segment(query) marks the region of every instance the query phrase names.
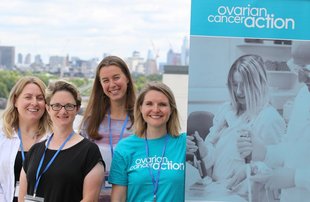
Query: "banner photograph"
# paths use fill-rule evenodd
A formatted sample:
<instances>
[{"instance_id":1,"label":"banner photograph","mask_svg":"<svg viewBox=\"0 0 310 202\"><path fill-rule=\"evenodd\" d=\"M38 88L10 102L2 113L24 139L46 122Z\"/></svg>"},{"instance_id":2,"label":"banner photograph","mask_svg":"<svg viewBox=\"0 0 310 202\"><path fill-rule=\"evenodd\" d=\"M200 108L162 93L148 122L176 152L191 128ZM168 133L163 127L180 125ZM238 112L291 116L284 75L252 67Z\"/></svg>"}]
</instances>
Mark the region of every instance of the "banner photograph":
<instances>
[{"instance_id":1,"label":"banner photograph","mask_svg":"<svg viewBox=\"0 0 310 202\"><path fill-rule=\"evenodd\" d=\"M188 100L185 201L273 202L309 201L310 197L310 131L310 22L310 2L298 0L252 1L236 0L232 1L224 0L192 0Z\"/></svg>"}]
</instances>

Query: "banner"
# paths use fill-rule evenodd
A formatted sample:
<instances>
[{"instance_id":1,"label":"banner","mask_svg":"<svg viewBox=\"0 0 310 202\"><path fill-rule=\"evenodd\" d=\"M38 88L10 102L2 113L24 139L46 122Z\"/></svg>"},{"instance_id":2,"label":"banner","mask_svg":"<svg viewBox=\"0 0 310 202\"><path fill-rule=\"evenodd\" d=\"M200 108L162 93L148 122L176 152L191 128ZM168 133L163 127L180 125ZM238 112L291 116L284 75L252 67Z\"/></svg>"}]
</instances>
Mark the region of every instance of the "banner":
<instances>
[{"instance_id":1,"label":"banner","mask_svg":"<svg viewBox=\"0 0 310 202\"><path fill-rule=\"evenodd\" d=\"M292 0L255 1L235 0L192 0L191 9L190 56L189 69L188 110L187 130L188 138L187 142L185 196L186 201L263 201L308 201L310 197L310 161L307 157L310 153L310 13L310 1Z\"/></svg>"}]
</instances>

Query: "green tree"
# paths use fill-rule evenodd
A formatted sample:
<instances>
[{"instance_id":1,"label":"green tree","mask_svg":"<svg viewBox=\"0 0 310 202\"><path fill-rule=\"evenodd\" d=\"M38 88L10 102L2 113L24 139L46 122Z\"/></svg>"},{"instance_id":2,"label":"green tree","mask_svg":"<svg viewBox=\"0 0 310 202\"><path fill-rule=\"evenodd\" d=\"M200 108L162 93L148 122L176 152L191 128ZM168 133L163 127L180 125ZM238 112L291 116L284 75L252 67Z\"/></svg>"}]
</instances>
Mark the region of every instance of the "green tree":
<instances>
[{"instance_id":1,"label":"green tree","mask_svg":"<svg viewBox=\"0 0 310 202\"><path fill-rule=\"evenodd\" d=\"M6 84L2 83L2 81L0 81L0 98L7 98L9 94Z\"/></svg>"},{"instance_id":2,"label":"green tree","mask_svg":"<svg viewBox=\"0 0 310 202\"><path fill-rule=\"evenodd\" d=\"M132 79L133 77L134 84L138 92L144 87L147 82L152 81L162 81L162 75L156 74L148 75L148 76L141 74L132 74Z\"/></svg>"},{"instance_id":3,"label":"green tree","mask_svg":"<svg viewBox=\"0 0 310 202\"><path fill-rule=\"evenodd\" d=\"M71 82L79 88L80 87L87 84L88 82L86 78L73 78L68 80Z\"/></svg>"},{"instance_id":4,"label":"green tree","mask_svg":"<svg viewBox=\"0 0 310 202\"><path fill-rule=\"evenodd\" d=\"M42 80L46 85L48 85L50 80L52 79L56 79L58 78L54 75L47 73L35 73L34 76L36 76Z\"/></svg>"},{"instance_id":5,"label":"green tree","mask_svg":"<svg viewBox=\"0 0 310 202\"><path fill-rule=\"evenodd\" d=\"M15 84L17 80L21 77L20 73L16 71L0 70L0 83L4 84L6 87L6 91L5 90L3 90L3 93L7 92L10 92L10 91ZM8 93L7 94L7 96L5 98L9 97L8 96Z\"/></svg>"}]
</instances>

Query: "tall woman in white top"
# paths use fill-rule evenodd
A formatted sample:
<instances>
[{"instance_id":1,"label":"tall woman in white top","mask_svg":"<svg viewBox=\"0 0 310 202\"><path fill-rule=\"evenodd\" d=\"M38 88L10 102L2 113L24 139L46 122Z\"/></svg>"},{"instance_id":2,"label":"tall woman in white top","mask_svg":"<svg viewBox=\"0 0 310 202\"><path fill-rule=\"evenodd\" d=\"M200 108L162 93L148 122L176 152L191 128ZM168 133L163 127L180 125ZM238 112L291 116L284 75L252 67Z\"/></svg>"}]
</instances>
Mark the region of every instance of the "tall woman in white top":
<instances>
[{"instance_id":1,"label":"tall woman in white top","mask_svg":"<svg viewBox=\"0 0 310 202\"><path fill-rule=\"evenodd\" d=\"M3 121L0 133L0 201L5 202L17 201L18 191L19 177L22 166L22 164L26 154L33 144L45 138L47 133L50 129L50 124L47 112L45 110L45 89L46 87L43 81L36 77L30 76L20 78L12 89L10 93L6 107L3 114Z\"/></svg>"}]
</instances>

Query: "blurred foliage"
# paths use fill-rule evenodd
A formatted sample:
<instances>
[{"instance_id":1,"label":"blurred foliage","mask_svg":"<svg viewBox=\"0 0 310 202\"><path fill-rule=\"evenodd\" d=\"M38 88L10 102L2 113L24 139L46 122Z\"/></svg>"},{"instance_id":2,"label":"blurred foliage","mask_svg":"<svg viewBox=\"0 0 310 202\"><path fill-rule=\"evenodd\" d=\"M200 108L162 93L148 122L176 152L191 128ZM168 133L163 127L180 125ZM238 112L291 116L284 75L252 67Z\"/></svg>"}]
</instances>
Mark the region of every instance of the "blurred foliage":
<instances>
[{"instance_id":1,"label":"blurred foliage","mask_svg":"<svg viewBox=\"0 0 310 202\"><path fill-rule=\"evenodd\" d=\"M7 98L9 94L10 91L16 82L21 76L19 72L16 71L0 70L0 97L2 97Z\"/></svg>"},{"instance_id":2,"label":"blurred foliage","mask_svg":"<svg viewBox=\"0 0 310 202\"><path fill-rule=\"evenodd\" d=\"M8 98L9 94L10 91L17 81L17 80L23 76L35 76L39 78L47 85L49 84L49 81L58 79L58 77L52 74L47 73L43 72L37 73L27 72L23 72L8 70L0 70L0 98ZM80 89L83 89L90 84L92 87L92 83L93 79L83 78L79 78L73 77L75 78L63 78L63 79L71 82L75 85ZM81 91L82 96L87 96L90 94L90 90L88 89L82 92Z\"/></svg>"},{"instance_id":3,"label":"blurred foliage","mask_svg":"<svg viewBox=\"0 0 310 202\"><path fill-rule=\"evenodd\" d=\"M38 73L28 72L21 72L9 70L0 70L0 97L7 98L11 89L19 78L26 75L30 75L39 77L47 86L49 82L50 81L59 79L59 77L52 74L47 73L43 72ZM77 86L80 91L82 96L89 96L91 92L93 84L94 79L87 78L73 77L71 78L61 78L63 79L71 82ZM136 74L132 74L132 78L135 86L138 92L142 89L147 82L152 81L162 81L162 75L155 74L151 75Z\"/></svg>"},{"instance_id":4,"label":"blurred foliage","mask_svg":"<svg viewBox=\"0 0 310 202\"><path fill-rule=\"evenodd\" d=\"M3 98L7 98L9 94L7 87L4 83L0 82L0 99L2 97Z\"/></svg>"},{"instance_id":5,"label":"blurred foliage","mask_svg":"<svg viewBox=\"0 0 310 202\"><path fill-rule=\"evenodd\" d=\"M147 75L139 74L132 74L132 78L135 86L138 92L140 92L140 91L144 86L147 82L154 81L162 81L162 75L154 74L146 76Z\"/></svg>"}]
</instances>

